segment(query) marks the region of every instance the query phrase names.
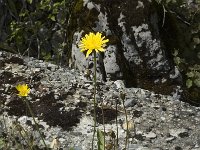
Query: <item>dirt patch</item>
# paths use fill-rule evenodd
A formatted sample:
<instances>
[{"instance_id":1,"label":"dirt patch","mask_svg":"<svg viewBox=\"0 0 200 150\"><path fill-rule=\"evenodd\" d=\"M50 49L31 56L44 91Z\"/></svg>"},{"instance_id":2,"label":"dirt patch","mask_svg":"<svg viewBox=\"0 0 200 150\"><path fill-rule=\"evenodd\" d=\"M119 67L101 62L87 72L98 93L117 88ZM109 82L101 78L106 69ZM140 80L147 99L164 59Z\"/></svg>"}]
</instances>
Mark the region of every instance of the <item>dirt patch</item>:
<instances>
[{"instance_id":1,"label":"dirt patch","mask_svg":"<svg viewBox=\"0 0 200 150\"><path fill-rule=\"evenodd\" d=\"M40 100L33 98L33 100L29 102L30 105L33 112L38 118L43 120L43 121L47 122L48 125L53 126L59 126L63 128L65 130L69 130L78 123L80 122L81 112L80 113L80 108L74 108L76 109L66 112L67 111L62 111L62 109L64 106L64 104L56 102L58 101L54 99L54 94L53 92L51 93L41 97ZM15 97L15 99L10 102L7 106L10 108L7 110L9 115L21 116L25 115L31 117L31 116L25 103L23 100L17 97ZM81 103L80 107L83 105Z\"/></svg>"},{"instance_id":2,"label":"dirt patch","mask_svg":"<svg viewBox=\"0 0 200 150\"><path fill-rule=\"evenodd\" d=\"M9 107L9 109L5 111L9 112L7 113L12 116L13 115L17 116L21 116L25 115L30 116L28 112L28 108L26 106L25 102L17 96L16 96L10 101L11 102L7 104L7 107Z\"/></svg>"},{"instance_id":3,"label":"dirt patch","mask_svg":"<svg viewBox=\"0 0 200 150\"><path fill-rule=\"evenodd\" d=\"M7 71L5 71L1 74L0 75L0 83L3 84L17 84L15 83L24 81L25 83L25 78L21 76L16 76L14 77L12 73Z\"/></svg>"},{"instance_id":4,"label":"dirt patch","mask_svg":"<svg viewBox=\"0 0 200 150\"><path fill-rule=\"evenodd\" d=\"M24 65L24 60L18 57L12 56L12 57L6 60L5 63L12 63L22 65Z\"/></svg>"},{"instance_id":5,"label":"dirt patch","mask_svg":"<svg viewBox=\"0 0 200 150\"><path fill-rule=\"evenodd\" d=\"M103 123L103 116L104 118L104 123L110 123L110 121L114 120L116 118L117 114L115 109L105 108L103 108L103 114L102 112L102 108L98 107L96 108L97 122L101 124ZM94 116L94 110L91 110L92 115ZM104 113L104 117L103 115Z\"/></svg>"},{"instance_id":6,"label":"dirt patch","mask_svg":"<svg viewBox=\"0 0 200 150\"><path fill-rule=\"evenodd\" d=\"M5 62L2 60L0 60L0 69L4 68L5 66Z\"/></svg>"}]
</instances>

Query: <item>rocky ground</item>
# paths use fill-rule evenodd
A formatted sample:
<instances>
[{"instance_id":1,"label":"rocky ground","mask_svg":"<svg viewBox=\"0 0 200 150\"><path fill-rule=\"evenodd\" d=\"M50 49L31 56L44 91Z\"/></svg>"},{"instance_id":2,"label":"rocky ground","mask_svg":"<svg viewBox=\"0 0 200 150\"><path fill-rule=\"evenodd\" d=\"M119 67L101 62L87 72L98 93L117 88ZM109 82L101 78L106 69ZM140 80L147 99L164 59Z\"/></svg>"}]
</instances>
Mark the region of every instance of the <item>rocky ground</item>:
<instances>
[{"instance_id":1,"label":"rocky ground","mask_svg":"<svg viewBox=\"0 0 200 150\"><path fill-rule=\"evenodd\" d=\"M67 150L72 147L78 150L89 150L91 146L92 135L93 131L93 93L92 76L86 73L81 73L73 69L65 68L33 58L23 57L0 51L0 103L1 107L0 116L0 137L13 137L18 140L10 143L9 147L15 147L16 141L20 142L26 146L25 140L17 134L17 130L16 126L21 127L26 130L28 135L32 135L34 142L38 149L42 148L42 143L36 130L32 119L23 101L17 96L17 92L15 86L20 83L27 83L32 90L28 98L32 109L36 117L39 122L40 128L44 135L45 141L49 147L56 149L57 148ZM98 81L98 85L97 102L98 100L97 114L98 128L103 130L102 119L102 109L104 113L105 126L107 134L106 139L107 145L111 145L114 140L109 133L116 133L116 115L118 120L118 125L119 149L123 149L125 142L126 131L125 116L122 103L119 94L121 90L126 94L125 105L128 115L129 124L130 124L128 144L129 150L200 150L200 108L183 102L179 101L179 93L175 92L170 95L160 95L153 92L137 88L126 88L121 80L113 81L102 82Z\"/></svg>"}]
</instances>

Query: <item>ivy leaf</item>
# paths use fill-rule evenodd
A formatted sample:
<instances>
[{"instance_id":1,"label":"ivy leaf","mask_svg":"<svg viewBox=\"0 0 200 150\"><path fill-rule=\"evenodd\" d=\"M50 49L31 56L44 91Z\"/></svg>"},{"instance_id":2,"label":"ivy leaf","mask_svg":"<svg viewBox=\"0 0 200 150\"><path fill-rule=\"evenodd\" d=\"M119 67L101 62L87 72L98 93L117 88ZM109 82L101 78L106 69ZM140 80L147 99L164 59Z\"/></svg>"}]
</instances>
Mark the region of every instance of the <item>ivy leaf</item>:
<instances>
[{"instance_id":1,"label":"ivy leaf","mask_svg":"<svg viewBox=\"0 0 200 150\"><path fill-rule=\"evenodd\" d=\"M199 78L197 79L196 79L193 81L196 86L199 87L200 87L200 78Z\"/></svg>"},{"instance_id":2,"label":"ivy leaf","mask_svg":"<svg viewBox=\"0 0 200 150\"><path fill-rule=\"evenodd\" d=\"M181 62L181 58L179 57L175 57L174 60L176 65L179 65Z\"/></svg>"},{"instance_id":3,"label":"ivy leaf","mask_svg":"<svg viewBox=\"0 0 200 150\"><path fill-rule=\"evenodd\" d=\"M48 19L49 17L52 21L56 21L56 19L54 15L49 15Z\"/></svg>"},{"instance_id":4,"label":"ivy leaf","mask_svg":"<svg viewBox=\"0 0 200 150\"><path fill-rule=\"evenodd\" d=\"M193 83L191 79L187 79L186 84L187 88L190 88L191 87Z\"/></svg>"},{"instance_id":5,"label":"ivy leaf","mask_svg":"<svg viewBox=\"0 0 200 150\"><path fill-rule=\"evenodd\" d=\"M186 76L190 78L194 77L194 72L189 72L185 75L188 75Z\"/></svg>"},{"instance_id":6,"label":"ivy leaf","mask_svg":"<svg viewBox=\"0 0 200 150\"><path fill-rule=\"evenodd\" d=\"M28 0L26 1L30 4L32 4L32 0Z\"/></svg>"},{"instance_id":7,"label":"ivy leaf","mask_svg":"<svg viewBox=\"0 0 200 150\"><path fill-rule=\"evenodd\" d=\"M98 149L99 150L104 150L105 145L104 140L104 133L100 130L98 128L97 132L97 136L98 142L97 141Z\"/></svg>"}]
</instances>

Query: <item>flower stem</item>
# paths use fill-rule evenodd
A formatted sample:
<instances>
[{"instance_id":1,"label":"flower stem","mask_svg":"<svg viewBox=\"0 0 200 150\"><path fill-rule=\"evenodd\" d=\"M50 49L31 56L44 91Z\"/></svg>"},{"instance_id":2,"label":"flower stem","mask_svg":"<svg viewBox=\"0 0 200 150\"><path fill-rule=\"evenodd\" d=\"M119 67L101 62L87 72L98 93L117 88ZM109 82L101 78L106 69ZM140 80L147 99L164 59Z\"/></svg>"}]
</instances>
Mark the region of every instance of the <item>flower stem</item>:
<instances>
[{"instance_id":1,"label":"flower stem","mask_svg":"<svg viewBox=\"0 0 200 150\"><path fill-rule=\"evenodd\" d=\"M117 117L118 113L117 104L117 100L116 103L116 125L117 129L116 133L117 131L116 136L117 136L116 139L116 149L118 149L118 122Z\"/></svg>"},{"instance_id":2,"label":"flower stem","mask_svg":"<svg viewBox=\"0 0 200 150\"><path fill-rule=\"evenodd\" d=\"M103 99L101 104L102 112L102 116L103 130L104 135L103 133L104 136L104 139L103 144L104 142L103 146L103 150L105 150L105 144L106 146L105 139L105 123L104 112L103 103Z\"/></svg>"},{"instance_id":3,"label":"flower stem","mask_svg":"<svg viewBox=\"0 0 200 150\"><path fill-rule=\"evenodd\" d=\"M127 149L128 139L128 131L129 133L128 120L127 111L125 107L124 102L126 100L122 99L123 103L123 106L125 114L126 124L126 129L127 127L126 131L126 135L125 148L124 149L126 150Z\"/></svg>"},{"instance_id":4,"label":"flower stem","mask_svg":"<svg viewBox=\"0 0 200 150\"><path fill-rule=\"evenodd\" d=\"M94 128L92 142L92 150L94 149L94 140L96 129L96 51L94 51L94 97L93 101L94 107L94 119L93 117L94 121Z\"/></svg>"},{"instance_id":5,"label":"flower stem","mask_svg":"<svg viewBox=\"0 0 200 150\"><path fill-rule=\"evenodd\" d=\"M36 121L33 113L31 108L27 99L25 97L25 102L33 119L34 122L39 133L43 143L45 147L46 149L47 147L47 146L41 133L39 129L39 127Z\"/></svg>"}]
</instances>

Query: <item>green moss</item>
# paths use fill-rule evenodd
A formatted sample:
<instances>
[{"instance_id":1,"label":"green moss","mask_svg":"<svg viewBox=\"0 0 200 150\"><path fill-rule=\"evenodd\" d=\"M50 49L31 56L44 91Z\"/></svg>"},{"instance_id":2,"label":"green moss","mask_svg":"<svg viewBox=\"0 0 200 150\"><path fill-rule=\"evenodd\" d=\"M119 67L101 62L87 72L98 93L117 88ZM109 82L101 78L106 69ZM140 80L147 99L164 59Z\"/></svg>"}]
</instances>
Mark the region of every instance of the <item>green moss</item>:
<instances>
[{"instance_id":1,"label":"green moss","mask_svg":"<svg viewBox=\"0 0 200 150\"><path fill-rule=\"evenodd\" d=\"M81 12L83 8L83 0L77 0L77 3L76 1L75 5L73 9L73 13L77 14Z\"/></svg>"}]
</instances>

